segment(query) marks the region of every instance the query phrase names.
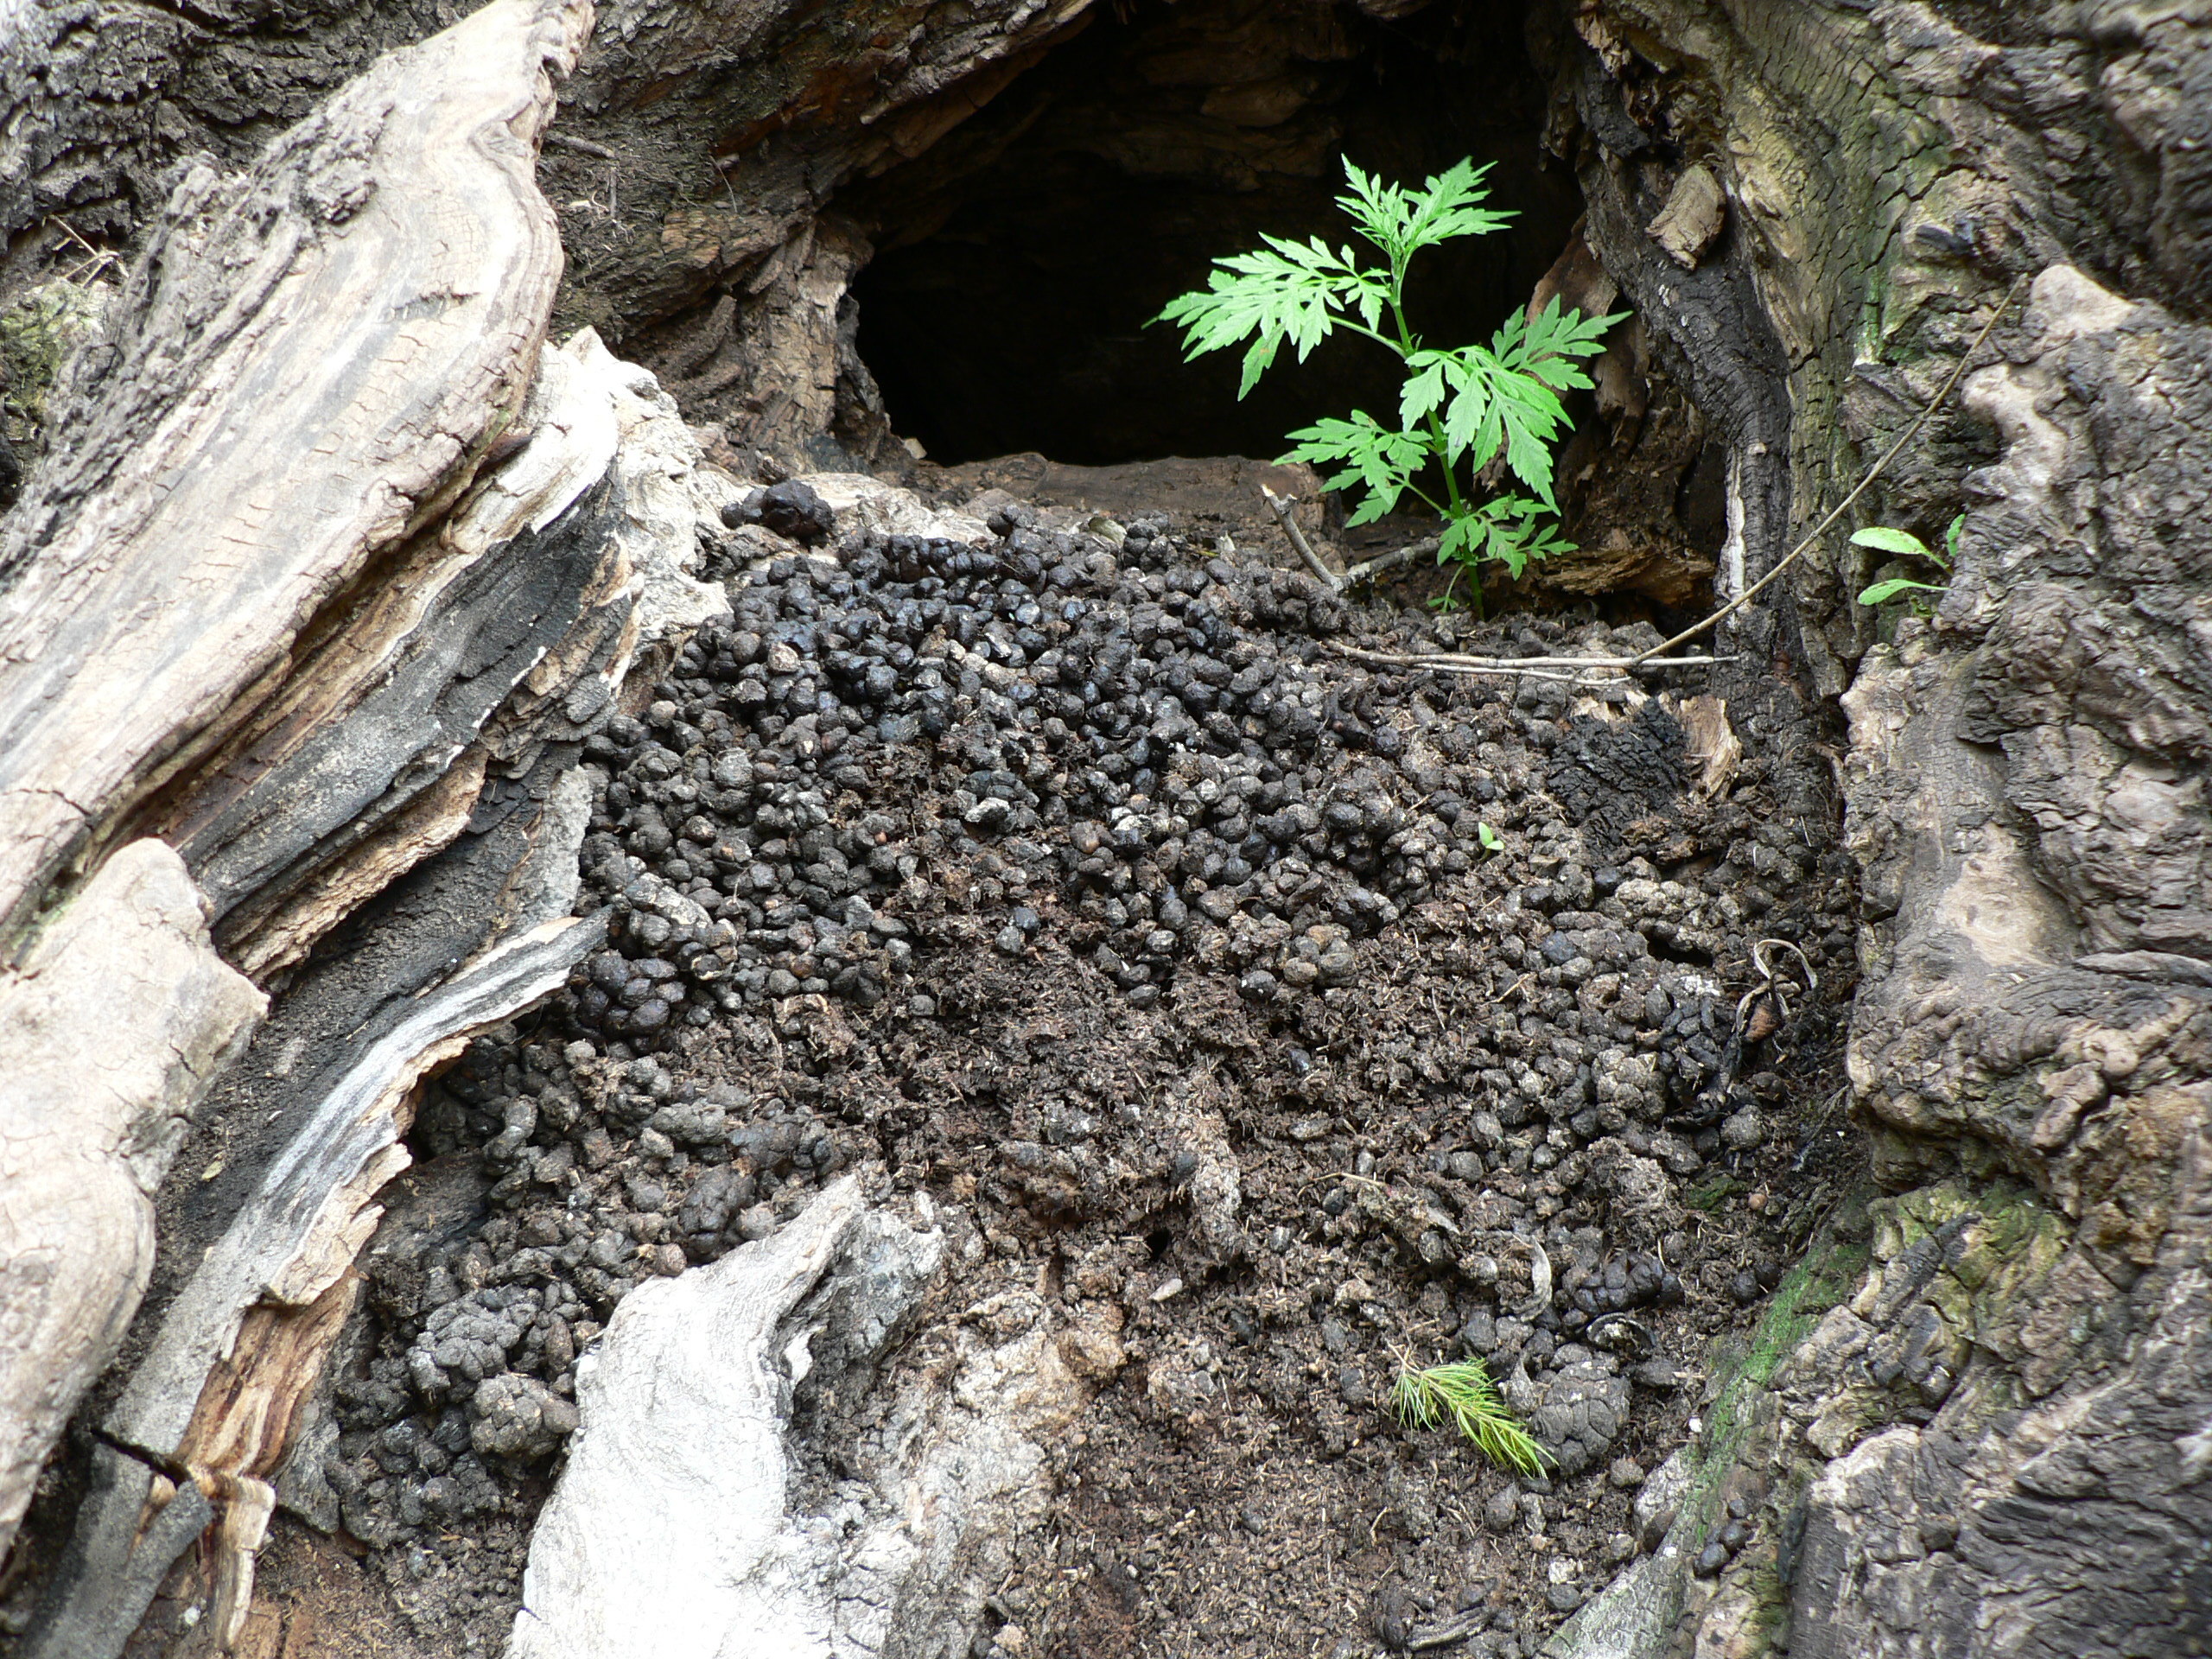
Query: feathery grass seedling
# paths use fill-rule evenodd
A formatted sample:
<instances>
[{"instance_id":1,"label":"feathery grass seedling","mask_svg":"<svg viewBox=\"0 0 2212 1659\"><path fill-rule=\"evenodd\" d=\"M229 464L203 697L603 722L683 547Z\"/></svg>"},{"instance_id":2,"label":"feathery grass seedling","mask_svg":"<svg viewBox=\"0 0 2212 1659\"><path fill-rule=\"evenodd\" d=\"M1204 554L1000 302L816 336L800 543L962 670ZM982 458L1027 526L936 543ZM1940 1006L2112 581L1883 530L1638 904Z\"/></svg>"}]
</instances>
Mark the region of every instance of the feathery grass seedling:
<instances>
[{"instance_id":1,"label":"feathery grass seedling","mask_svg":"<svg viewBox=\"0 0 2212 1659\"><path fill-rule=\"evenodd\" d=\"M1247 395L1287 341L1301 361L1338 327L1364 336L1398 356L1406 371L1394 425L1359 410L1287 435L1297 446L1281 460L1343 467L1324 480L1332 492L1360 484L1366 493L1347 521L1353 527L1381 519L1410 493L1445 519L1437 559L1473 575L1484 562L1501 563L1517 578L1530 561L1573 549L1558 533L1551 446L1569 424L1560 393L1592 385L1581 363L1602 351L1602 336L1627 314L1587 318L1553 300L1532 318L1517 309L1486 345L1433 349L1409 326L1404 302L1408 267L1414 253L1453 238L1500 230L1512 213L1485 207L1484 172L1466 159L1415 189L1384 182L1345 160L1349 192L1337 199L1359 238L1384 257L1379 267L1351 248L1266 235L1262 250L1217 260L1207 289L1178 296L1154 320L1182 327L1186 359L1248 342L1238 397ZM1506 468L1526 491L1474 500L1473 481L1502 451ZM1433 467L1440 474L1441 501L1426 487ZM1465 465L1471 486L1463 491L1459 469ZM1471 601L1480 613L1478 582Z\"/></svg>"},{"instance_id":2,"label":"feathery grass seedling","mask_svg":"<svg viewBox=\"0 0 2212 1659\"><path fill-rule=\"evenodd\" d=\"M1416 1369L1402 1357L1390 1398L1402 1421L1413 1427L1431 1428L1447 1420L1494 1463L1516 1474L1539 1476L1551 1458L1510 1414L1481 1360L1470 1360Z\"/></svg>"}]
</instances>

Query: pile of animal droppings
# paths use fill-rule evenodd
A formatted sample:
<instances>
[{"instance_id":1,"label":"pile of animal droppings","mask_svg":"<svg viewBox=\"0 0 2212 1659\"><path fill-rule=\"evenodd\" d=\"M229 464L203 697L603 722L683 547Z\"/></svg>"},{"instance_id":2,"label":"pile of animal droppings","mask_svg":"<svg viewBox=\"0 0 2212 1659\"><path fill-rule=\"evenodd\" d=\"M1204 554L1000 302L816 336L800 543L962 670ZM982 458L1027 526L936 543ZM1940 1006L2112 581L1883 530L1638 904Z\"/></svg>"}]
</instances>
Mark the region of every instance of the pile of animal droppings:
<instances>
[{"instance_id":1,"label":"pile of animal droppings","mask_svg":"<svg viewBox=\"0 0 2212 1659\"><path fill-rule=\"evenodd\" d=\"M1188 1630L1160 1567L1175 1479L1129 1487L1132 1467L1173 1464L1193 1422L1287 1438L1321 1471L1317 1516L1379 1491L1413 1518L1368 1568L1427 1605L1496 1607L1492 1650L1521 1649L1586 1591L1586 1577L1469 1586L1450 1514L1541 1529L1592 1574L1649 1541L1629 1474L1680 1442L1697 1352L1775 1281L1781 1236L1710 1230L1683 1204L1772 1194L1756 1224L1789 1226L1808 1078L1831 1065L1851 936L1826 773L1787 695L1739 712L1745 758L1714 801L1687 790L1675 718L1641 690L1375 673L1329 648L1433 649L1444 626L1214 547L1164 515L1112 526L1003 506L978 544L868 532L826 555L791 550L728 577L733 617L692 639L642 710L588 741L596 794L579 909L609 909L609 941L535 1027L475 1047L423 1108L416 1150L477 1182L489 1216L372 1254L381 1329L352 1381L330 1482L425 1624L494 1640L515 1597L523 1538L573 1414L574 1364L628 1288L771 1233L830 1173L861 1160L939 1200L957 1300L1052 1269L1067 1319L1112 1317L1127 1369L1053 1476L1080 1474L1088 1526L1130 1539L1112 1571L1163 1586L1154 1601L1008 1605L1036 1631ZM1370 1466L1392 1354L1415 1338L1428 1354L1480 1354L1560 1460L1552 1481L1510 1482L1435 1435L1390 1437L1425 1472ZM1758 939L1782 931L1825 976L1757 1045L1738 1020ZM1586 620L1491 624L1466 643L1519 654L1636 651L1656 636ZM1259 1584L1272 1572L1237 1533L1206 1558ZM1216 1450L1192 1465L1225 1491L1265 1473ZM1104 1581L1107 1567L1038 1558L1037 1583ZM1268 1507L1268 1544L1295 1543L1301 1500ZM1239 1176L1234 1214L1206 1196L1224 1158Z\"/></svg>"}]
</instances>

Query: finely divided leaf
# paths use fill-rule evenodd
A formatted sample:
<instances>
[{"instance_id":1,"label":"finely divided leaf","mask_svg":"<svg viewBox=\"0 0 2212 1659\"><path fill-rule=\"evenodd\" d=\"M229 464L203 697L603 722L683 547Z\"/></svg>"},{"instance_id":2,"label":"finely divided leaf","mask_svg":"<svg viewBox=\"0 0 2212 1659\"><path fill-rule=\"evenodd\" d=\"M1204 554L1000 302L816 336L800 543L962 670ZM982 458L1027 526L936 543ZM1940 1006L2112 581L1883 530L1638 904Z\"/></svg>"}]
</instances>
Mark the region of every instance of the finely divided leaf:
<instances>
[{"instance_id":1,"label":"finely divided leaf","mask_svg":"<svg viewBox=\"0 0 2212 1659\"><path fill-rule=\"evenodd\" d=\"M1440 564L1453 562L1471 565L1480 557L1484 537L1483 522L1477 515L1468 515L1450 519L1440 537L1437 557Z\"/></svg>"},{"instance_id":2,"label":"finely divided leaf","mask_svg":"<svg viewBox=\"0 0 2212 1659\"><path fill-rule=\"evenodd\" d=\"M1408 430L1421 424L1443 400L1445 395L1444 368L1440 361L1431 361L1405 382L1401 393L1401 425Z\"/></svg>"},{"instance_id":3,"label":"finely divided leaf","mask_svg":"<svg viewBox=\"0 0 2212 1659\"><path fill-rule=\"evenodd\" d=\"M1548 505L1523 496L1498 496L1478 507L1465 509L1448 526L1440 546L1440 562L1449 556L1471 565L1488 562L1502 563L1516 579L1531 562L1573 550L1574 545L1560 536Z\"/></svg>"},{"instance_id":4,"label":"finely divided leaf","mask_svg":"<svg viewBox=\"0 0 2212 1659\"><path fill-rule=\"evenodd\" d=\"M1344 461L1344 469L1324 479L1324 487L1334 491L1358 483L1364 486L1369 493L1347 522L1351 527L1373 522L1394 509L1414 474L1428 459L1427 445L1412 435L1383 428L1363 411L1355 411L1351 421L1328 418L1289 435L1297 445L1279 464L1302 462L1324 465Z\"/></svg>"},{"instance_id":5,"label":"finely divided leaf","mask_svg":"<svg viewBox=\"0 0 2212 1659\"><path fill-rule=\"evenodd\" d=\"M1333 312L1354 305L1364 318L1377 315L1382 296L1380 277L1358 270L1348 250L1332 250L1317 237L1304 244L1269 235L1262 250L1217 260L1206 289L1186 294L1171 302L1156 320L1183 327L1186 360L1250 340L1238 396L1246 396L1287 340L1301 361L1332 331Z\"/></svg>"},{"instance_id":6,"label":"finely divided leaf","mask_svg":"<svg viewBox=\"0 0 2212 1659\"><path fill-rule=\"evenodd\" d=\"M1459 237L1485 233L1503 227L1513 216L1511 211L1481 208L1488 193L1481 181L1490 167L1474 168L1470 158L1431 178L1418 191L1384 183L1347 160L1344 168L1351 190L1338 198L1338 206L1351 218L1360 235L1386 253L1398 268L1413 251Z\"/></svg>"},{"instance_id":7,"label":"finely divided leaf","mask_svg":"<svg viewBox=\"0 0 2212 1659\"><path fill-rule=\"evenodd\" d=\"M1425 190L1413 197L1413 212L1406 227L1410 246L1425 247L1462 236L1487 233L1502 227L1513 216L1510 211L1480 209L1479 206L1489 192L1481 181L1491 167L1474 168L1469 158L1427 181Z\"/></svg>"},{"instance_id":8,"label":"finely divided leaf","mask_svg":"<svg viewBox=\"0 0 2212 1659\"><path fill-rule=\"evenodd\" d=\"M1530 321L1518 313L1514 321L1522 324L1513 352L1494 345L1500 358L1555 389L1586 388L1592 383L1576 360L1596 356L1603 351L1603 335L1628 315L1624 313L1587 318L1573 308L1562 309L1556 296Z\"/></svg>"},{"instance_id":9,"label":"finely divided leaf","mask_svg":"<svg viewBox=\"0 0 2212 1659\"><path fill-rule=\"evenodd\" d=\"M1206 289L1178 297L1156 319L1182 327L1187 357L1239 346L1245 347L1239 397L1247 394L1287 342L1303 360L1342 321L1357 325L1406 359L1395 430L1359 410L1350 420L1327 419L1289 435L1296 447L1283 459L1331 467L1325 488L1363 490L1350 524L1373 523L1409 493L1438 507L1414 482L1432 465L1454 474L1464 461L1478 474L1500 454L1526 494L1508 494L1475 506L1452 499L1440 550L1440 562L1503 563L1517 576L1530 561L1569 549L1556 524L1552 447L1569 423L1559 394L1592 385L1584 362L1603 350L1603 337L1625 314L1586 317L1552 299L1532 317L1522 309L1510 316L1489 344L1446 352L1389 337L1382 319L1401 306L1411 254L1440 241L1497 230L1512 215L1485 207L1487 170L1467 159L1410 190L1344 162L1348 190L1337 199L1363 238L1386 255L1388 269L1363 269L1351 249L1268 236L1262 250L1217 261Z\"/></svg>"},{"instance_id":10,"label":"finely divided leaf","mask_svg":"<svg viewBox=\"0 0 2212 1659\"><path fill-rule=\"evenodd\" d=\"M1448 463L1454 465L1471 448L1474 452L1473 465L1478 471L1497 450L1501 433L1491 389L1493 363L1476 347L1445 358L1444 371L1455 392L1444 417Z\"/></svg>"}]
</instances>

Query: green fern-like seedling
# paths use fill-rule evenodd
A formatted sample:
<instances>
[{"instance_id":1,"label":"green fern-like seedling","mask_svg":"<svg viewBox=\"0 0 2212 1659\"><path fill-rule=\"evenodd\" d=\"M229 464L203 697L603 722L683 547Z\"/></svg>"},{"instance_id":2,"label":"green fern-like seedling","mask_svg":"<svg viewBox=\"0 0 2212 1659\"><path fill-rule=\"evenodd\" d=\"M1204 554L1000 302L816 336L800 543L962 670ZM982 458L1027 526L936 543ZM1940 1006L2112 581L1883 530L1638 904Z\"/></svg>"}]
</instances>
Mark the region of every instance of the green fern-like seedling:
<instances>
[{"instance_id":1,"label":"green fern-like seedling","mask_svg":"<svg viewBox=\"0 0 2212 1659\"><path fill-rule=\"evenodd\" d=\"M1330 467L1324 487L1364 492L1346 522L1355 527L1382 518L1410 493L1443 518L1438 560L1471 570L1494 562L1518 578L1529 563L1573 548L1559 533L1552 448L1569 424L1561 394L1592 385L1583 363L1603 351L1603 336L1627 314L1586 318L1554 298L1532 317L1516 310L1485 344L1433 348L1409 327L1404 302L1408 266L1415 253L1454 238L1495 232L1513 215L1485 206L1484 168L1465 160L1415 188L1387 183L1344 161L1349 190L1337 201L1368 251L1266 236L1262 250L1217 260L1206 289L1179 296L1155 320L1181 327L1187 358L1243 346L1241 399L1289 344L1300 361L1338 329L1363 336L1398 357L1405 372L1394 421L1357 410L1287 435L1296 446L1281 460ZM1477 500L1473 483L1498 455L1522 489Z\"/></svg>"},{"instance_id":2,"label":"green fern-like seedling","mask_svg":"<svg viewBox=\"0 0 2212 1659\"><path fill-rule=\"evenodd\" d=\"M1478 1359L1417 1368L1402 1360L1392 1391L1392 1402L1402 1421L1412 1427L1431 1428L1448 1421L1495 1464L1519 1475L1538 1476L1553 1459L1510 1413L1484 1364Z\"/></svg>"}]
</instances>

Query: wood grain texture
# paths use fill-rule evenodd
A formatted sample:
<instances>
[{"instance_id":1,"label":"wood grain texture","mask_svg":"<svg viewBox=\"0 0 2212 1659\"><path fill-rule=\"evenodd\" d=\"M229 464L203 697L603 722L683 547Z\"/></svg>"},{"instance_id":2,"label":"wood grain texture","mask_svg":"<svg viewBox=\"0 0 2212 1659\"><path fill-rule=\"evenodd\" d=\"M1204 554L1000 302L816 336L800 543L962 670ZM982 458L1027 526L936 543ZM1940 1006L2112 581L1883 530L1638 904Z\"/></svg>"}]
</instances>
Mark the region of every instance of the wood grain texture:
<instances>
[{"instance_id":1,"label":"wood grain texture","mask_svg":"<svg viewBox=\"0 0 2212 1659\"><path fill-rule=\"evenodd\" d=\"M691 581L683 569L735 486L700 463L700 450L669 403L587 332L561 347L543 347L521 423L529 435L520 449L474 484L447 518L376 565L327 609L327 625L297 648L291 676L212 757L147 810L142 823L178 846L215 907L218 942L230 958L260 979L297 963L325 932L407 868L449 843L471 819L486 775L520 776L548 742L572 741L607 713L641 641L727 609L720 591Z\"/></svg>"},{"instance_id":2,"label":"wood grain texture","mask_svg":"<svg viewBox=\"0 0 2212 1659\"><path fill-rule=\"evenodd\" d=\"M556 227L531 180L535 141L550 114L555 79L571 67L591 22L589 0L496 0L451 30L380 62L234 179L200 166L180 185L120 303L108 343L79 358L47 465L34 477L0 541L0 919L20 925L40 893L137 799L215 747L284 676L297 639L373 556L397 546L466 486L484 448L514 416L535 362L561 259Z\"/></svg>"},{"instance_id":3,"label":"wood grain texture","mask_svg":"<svg viewBox=\"0 0 2212 1659\"><path fill-rule=\"evenodd\" d=\"M4 1551L27 1506L45 1455L86 1388L111 1357L146 1287L156 1242L152 1193L187 1116L262 1016L265 999L214 954L201 902L176 854L158 842L137 841L111 857L95 880L51 922L16 972L0 974L0 1056L6 1057L0 1095L0 1553Z\"/></svg>"},{"instance_id":4,"label":"wood grain texture","mask_svg":"<svg viewBox=\"0 0 2212 1659\"><path fill-rule=\"evenodd\" d=\"M219 1516L236 1499L257 1503L268 1490L259 1478L280 1457L293 1403L310 1387L336 1325L312 1311L344 1275L381 1214L373 1195L409 1159L404 1144L416 1081L460 1052L474 1035L533 1004L563 982L572 965L603 936L600 924L569 918L546 922L500 945L477 965L420 999L396 1002L353 1043L356 1056L277 1157L263 1170L243 1207L164 1313L158 1331L102 1426L112 1441L171 1466L204 1459L195 1476ZM27 1659L89 1659L120 1652L146 1605L133 1586L152 1587L175 1554L175 1541L152 1523L152 1486L119 1478L80 1510L77 1540L25 1646ZM217 1546L250 1554L261 1540L250 1526ZM250 1565L237 1561L227 1573L250 1593ZM156 1548L170 1552L155 1567L140 1559ZM282 1363L252 1357L271 1344Z\"/></svg>"}]
</instances>

